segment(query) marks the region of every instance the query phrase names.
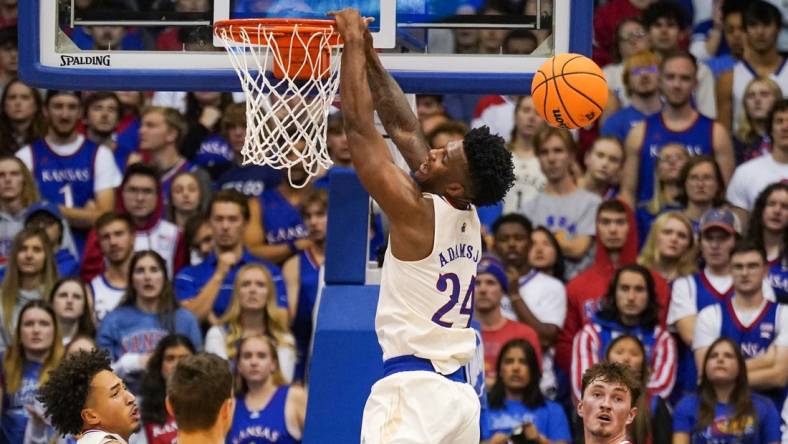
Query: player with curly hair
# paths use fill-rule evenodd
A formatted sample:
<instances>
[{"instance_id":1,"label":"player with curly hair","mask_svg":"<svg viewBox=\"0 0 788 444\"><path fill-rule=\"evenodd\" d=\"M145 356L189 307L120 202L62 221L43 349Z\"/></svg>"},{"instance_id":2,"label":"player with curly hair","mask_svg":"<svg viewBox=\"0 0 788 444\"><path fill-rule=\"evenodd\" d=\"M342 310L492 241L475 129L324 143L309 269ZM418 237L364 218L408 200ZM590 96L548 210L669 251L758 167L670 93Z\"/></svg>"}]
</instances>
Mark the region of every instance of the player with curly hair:
<instances>
[{"instance_id":1,"label":"player with curly hair","mask_svg":"<svg viewBox=\"0 0 788 444\"><path fill-rule=\"evenodd\" d=\"M122 380L112 372L109 356L104 351L94 350L76 352L65 359L50 373L48 381L39 389L38 400L42 402L46 415L59 433L78 437L77 444L126 444L130 435L140 428L140 415L133 394L127 390Z\"/></svg>"},{"instance_id":2,"label":"player with curly hair","mask_svg":"<svg viewBox=\"0 0 788 444\"><path fill-rule=\"evenodd\" d=\"M360 181L390 219L390 243L384 260L375 325L384 360L384 377L374 385L364 410L361 441L366 444L385 442L479 442L479 400L472 386L474 374L466 369L476 350L476 336L470 327L475 274L481 254L481 227L475 206L493 204L501 200L514 182L512 156L501 137L491 134L486 127L471 130L464 138L437 149L430 149L417 119L399 87L383 67L372 45L366 22L354 8L334 13L344 44L340 77L342 110L351 158ZM373 110L378 112L385 129L413 172L410 176L396 165L383 138L375 129Z\"/></svg>"}]
</instances>

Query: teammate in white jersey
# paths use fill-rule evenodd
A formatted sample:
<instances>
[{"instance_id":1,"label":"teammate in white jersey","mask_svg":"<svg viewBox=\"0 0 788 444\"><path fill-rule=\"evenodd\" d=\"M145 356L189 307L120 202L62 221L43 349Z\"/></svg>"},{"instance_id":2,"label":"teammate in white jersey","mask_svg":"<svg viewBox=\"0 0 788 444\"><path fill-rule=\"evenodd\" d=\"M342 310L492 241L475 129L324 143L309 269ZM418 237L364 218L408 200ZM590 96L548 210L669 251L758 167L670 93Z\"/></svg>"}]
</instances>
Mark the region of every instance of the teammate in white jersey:
<instances>
[{"instance_id":1,"label":"teammate in white jersey","mask_svg":"<svg viewBox=\"0 0 788 444\"><path fill-rule=\"evenodd\" d=\"M584 443L589 444L632 444L627 439L627 426L633 422L638 412L635 404L640 394L641 388L640 384L626 365L604 361L594 365L585 371L582 380L582 395L577 407L577 412L583 421Z\"/></svg>"},{"instance_id":2,"label":"teammate in white jersey","mask_svg":"<svg viewBox=\"0 0 788 444\"><path fill-rule=\"evenodd\" d=\"M56 369L49 373L49 379L39 390L38 399L44 406L45 414L58 433L78 437L77 444L126 444L130 435L140 428L140 414L133 394L127 390L122 380L111 371L109 355L102 351L94 350L77 352L65 358Z\"/></svg>"},{"instance_id":3,"label":"teammate in white jersey","mask_svg":"<svg viewBox=\"0 0 788 444\"><path fill-rule=\"evenodd\" d=\"M376 319L376 331L383 353L385 377L374 385L365 407L361 441L366 444L384 443L479 443L479 402L464 369L476 350L476 337L470 326L473 303L474 276L481 253L481 229L475 206L500 202L514 181L512 158L501 137L490 135L487 127L471 130L463 139L431 150L400 88L384 69L374 50L366 22L353 8L335 14L339 31L344 41L340 82L341 100L351 157L358 177L391 221L389 246L384 262ZM384 127L413 172L412 177L396 166L383 138L374 128L373 109L377 110Z\"/></svg>"}]
</instances>

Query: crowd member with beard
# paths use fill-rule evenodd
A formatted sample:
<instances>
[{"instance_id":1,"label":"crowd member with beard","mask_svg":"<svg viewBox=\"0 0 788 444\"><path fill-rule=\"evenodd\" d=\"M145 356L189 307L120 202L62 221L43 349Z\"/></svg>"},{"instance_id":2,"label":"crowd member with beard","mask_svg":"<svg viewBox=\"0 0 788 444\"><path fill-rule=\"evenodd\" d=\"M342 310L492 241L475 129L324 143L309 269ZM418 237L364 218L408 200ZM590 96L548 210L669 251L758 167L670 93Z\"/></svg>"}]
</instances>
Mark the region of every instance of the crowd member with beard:
<instances>
[{"instance_id":1,"label":"crowd member with beard","mask_svg":"<svg viewBox=\"0 0 788 444\"><path fill-rule=\"evenodd\" d=\"M51 90L47 93L44 109L49 126L46 136L19 150L16 155L24 162L35 178L42 198L58 205L61 212L66 219L74 235L78 255L81 256L89 230L101 214L112 209L114 205L114 188L119 185L121 176L111 150L105 146L99 145L87 139L77 131L77 125L81 116L81 101L77 92Z\"/></svg>"},{"instance_id":2,"label":"crowd member with beard","mask_svg":"<svg viewBox=\"0 0 788 444\"><path fill-rule=\"evenodd\" d=\"M528 255L530 248L533 226L528 218L520 214L510 213L502 216L495 221L492 226L493 241L492 252L500 261L509 280L518 279L529 272ZM507 294L500 303L505 317L513 320L517 319Z\"/></svg>"},{"instance_id":3,"label":"crowd member with beard","mask_svg":"<svg viewBox=\"0 0 788 444\"><path fill-rule=\"evenodd\" d=\"M77 444L126 444L129 437L140 428L140 415L133 395L118 376L113 373L108 355L102 351L79 351L69 355L49 374L49 379L39 390L38 398L43 404L46 417L49 418L54 428L61 434L77 437Z\"/></svg>"},{"instance_id":4,"label":"crowd member with beard","mask_svg":"<svg viewBox=\"0 0 788 444\"><path fill-rule=\"evenodd\" d=\"M130 216L126 213L108 212L101 216L96 224L96 234L105 266L105 270L88 282L90 286L94 301L93 306L96 322L100 324L106 314L116 308L120 302L128 286L128 273L131 257L134 250L134 224Z\"/></svg>"},{"instance_id":5,"label":"crowd member with beard","mask_svg":"<svg viewBox=\"0 0 788 444\"><path fill-rule=\"evenodd\" d=\"M186 263L186 248L182 232L177 226L163 218L164 210L157 173L153 168L144 164L139 163L129 165L117 194L117 212L129 214L134 224L134 251L154 250L166 260L168 274L176 272ZM81 275L87 282L103 272L106 266L97 233L95 229L89 233L87 245L81 267Z\"/></svg>"},{"instance_id":6,"label":"crowd member with beard","mask_svg":"<svg viewBox=\"0 0 788 444\"><path fill-rule=\"evenodd\" d=\"M623 80L630 104L610 115L604 122L600 131L600 136L613 136L623 142L631 128L648 117L660 111L662 107L662 103L658 88L659 58L653 53L649 51L643 51L632 55L625 61L623 69Z\"/></svg>"},{"instance_id":7,"label":"crowd member with beard","mask_svg":"<svg viewBox=\"0 0 788 444\"><path fill-rule=\"evenodd\" d=\"M116 131L122 116L122 104L119 98L115 93L106 91L99 91L88 96L84 104L84 111L85 137L97 144L105 146L111 149L119 169L124 170L131 156L137 152L137 146L131 144L129 138L119 138Z\"/></svg>"},{"instance_id":8,"label":"crowd member with beard","mask_svg":"<svg viewBox=\"0 0 788 444\"><path fill-rule=\"evenodd\" d=\"M691 155L705 154L714 156L726 179L730 178L735 165L731 139L726 129L720 124L698 112L692 104L692 94L697 84L696 74L698 70L698 64L693 56L684 52L677 52L665 56L660 62L659 83L659 90L665 101L662 111L647 118L630 130L625 141L626 155L622 178L621 197L631 205L650 200L655 192L655 162L660 153L660 148L669 143L682 143Z\"/></svg>"},{"instance_id":9,"label":"crowd member with beard","mask_svg":"<svg viewBox=\"0 0 788 444\"><path fill-rule=\"evenodd\" d=\"M582 376L586 369L605 358L605 354L613 339L623 334L627 334L637 337L644 345L651 372L648 385L645 389L650 393L666 398L670 395L676 380L676 345L672 336L659 321L659 305L656 298L654 280L649 270L639 265L631 264L622 267L617 271L609 287L600 311L576 335L573 342L571 372L570 377L573 388L573 396L578 400L582 395Z\"/></svg>"},{"instance_id":10,"label":"crowd member with beard","mask_svg":"<svg viewBox=\"0 0 788 444\"><path fill-rule=\"evenodd\" d=\"M478 268L474 290L475 306L474 304L475 316L479 322L481 331L484 354L485 382L489 388L496 382L496 362L503 345L514 339L521 339L530 343L536 353L540 368L542 360L541 346L536 331L525 323L510 319L504 316L501 305L502 300L508 292L509 283L501 263L494 258L486 257L481 260Z\"/></svg>"},{"instance_id":11,"label":"crowd member with beard","mask_svg":"<svg viewBox=\"0 0 788 444\"><path fill-rule=\"evenodd\" d=\"M584 372L582 379L582 394L576 410L583 421L584 444L632 444L626 439L627 429L634 420L638 412L636 404L643 389L636 378L625 364L613 363L605 361L594 365Z\"/></svg>"}]
</instances>

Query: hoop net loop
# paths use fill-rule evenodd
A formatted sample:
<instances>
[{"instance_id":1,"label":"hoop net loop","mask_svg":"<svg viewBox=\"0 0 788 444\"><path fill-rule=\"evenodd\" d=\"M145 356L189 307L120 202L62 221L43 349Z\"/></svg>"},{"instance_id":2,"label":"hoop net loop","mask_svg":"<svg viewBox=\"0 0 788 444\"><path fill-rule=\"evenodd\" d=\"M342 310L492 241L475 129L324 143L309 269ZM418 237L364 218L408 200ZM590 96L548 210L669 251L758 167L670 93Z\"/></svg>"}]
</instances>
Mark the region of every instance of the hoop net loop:
<instances>
[{"instance_id":1,"label":"hoop net loop","mask_svg":"<svg viewBox=\"0 0 788 444\"><path fill-rule=\"evenodd\" d=\"M329 111L338 89L341 39L336 31L334 20L298 19L241 19L217 21L214 26L214 33L224 44L233 66L237 72L246 100L246 136L242 152L243 164L268 165L277 169L287 169L289 182L296 188L302 188L315 176L331 165L326 142L326 128ZM294 182L293 167L306 171L307 179Z\"/></svg>"}]
</instances>

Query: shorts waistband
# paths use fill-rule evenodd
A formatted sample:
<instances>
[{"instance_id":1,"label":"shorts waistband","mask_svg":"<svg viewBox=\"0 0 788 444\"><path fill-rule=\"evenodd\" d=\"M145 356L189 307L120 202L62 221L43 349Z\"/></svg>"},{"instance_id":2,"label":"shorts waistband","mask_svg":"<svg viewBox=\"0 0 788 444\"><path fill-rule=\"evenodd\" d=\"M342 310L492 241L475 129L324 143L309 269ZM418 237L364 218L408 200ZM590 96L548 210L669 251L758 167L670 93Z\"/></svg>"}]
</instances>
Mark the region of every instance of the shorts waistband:
<instances>
[{"instance_id":1,"label":"shorts waistband","mask_svg":"<svg viewBox=\"0 0 788 444\"><path fill-rule=\"evenodd\" d=\"M410 355L404 355L385 360L383 364L384 372L384 377L397 373L407 371L429 371L438 374L456 382L467 383L465 367L461 366L458 370L450 374L442 374L437 372L434 368L430 360Z\"/></svg>"}]
</instances>

